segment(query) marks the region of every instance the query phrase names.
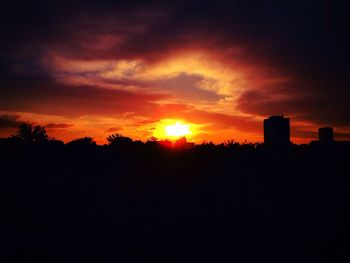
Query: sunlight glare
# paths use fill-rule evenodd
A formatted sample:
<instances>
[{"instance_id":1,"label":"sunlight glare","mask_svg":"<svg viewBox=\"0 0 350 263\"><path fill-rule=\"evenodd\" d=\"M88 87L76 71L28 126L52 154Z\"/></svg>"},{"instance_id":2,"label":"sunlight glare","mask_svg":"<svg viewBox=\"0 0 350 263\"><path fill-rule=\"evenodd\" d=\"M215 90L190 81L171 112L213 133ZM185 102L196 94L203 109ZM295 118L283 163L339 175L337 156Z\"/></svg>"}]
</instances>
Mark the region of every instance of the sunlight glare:
<instances>
[{"instance_id":1,"label":"sunlight glare","mask_svg":"<svg viewBox=\"0 0 350 263\"><path fill-rule=\"evenodd\" d=\"M174 137L178 137L187 135L191 133L190 130L189 125L181 124L178 120L175 124L166 126L165 129L166 135L169 136Z\"/></svg>"}]
</instances>

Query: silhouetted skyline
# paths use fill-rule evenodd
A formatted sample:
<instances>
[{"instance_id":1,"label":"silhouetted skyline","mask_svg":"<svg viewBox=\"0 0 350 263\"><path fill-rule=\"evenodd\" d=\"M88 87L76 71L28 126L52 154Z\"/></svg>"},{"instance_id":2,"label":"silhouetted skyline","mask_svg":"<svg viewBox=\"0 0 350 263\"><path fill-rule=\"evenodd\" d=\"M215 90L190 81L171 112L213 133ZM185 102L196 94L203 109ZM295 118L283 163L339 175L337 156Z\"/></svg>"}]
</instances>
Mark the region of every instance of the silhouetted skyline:
<instances>
[{"instance_id":1,"label":"silhouetted skyline","mask_svg":"<svg viewBox=\"0 0 350 263\"><path fill-rule=\"evenodd\" d=\"M350 233L350 196L349 191L350 179L346 172L349 168L348 158L350 149L350 142L319 143L315 142L305 145L290 144L286 147L271 147L263 144L228 142L216 145L208 142L192 146L182 137L175 143L174 150L169 150L169 143L151 138L146 143L116 134L109 135L107 145L98 145L89 137L78 138L66 144L49 137L44 127L21 125L13 137L0 140L0 170L1 174L0 195L2 214L0 218L0 262L9 262L208 262L236 261L241 262L318 262L323 260L340 262L349 261L348 247L337 247L337 253L329 252L330 247L310 253L310 241L345 241ZM293 246L281 245L281 239L291 242ZM229 242L238 242L239 246L223 246ZM278 116L277 121L286 120ZM279 144L279 134L275 134ZM269 243L267 248L260 246Z\"/></svg>"},{"instance_id":2,"label":"silhouetted skyline","mask_svg":"<svg viewBox=\"0 0 350 263\"><path fill-rule=\"evenodd\" d=\"M268 118L263 120L263 131L264 139L263 143L268 146L277 147L287 147L294 143L294 142L290 140L290 131L291 127L290 122L290 118L285 117L282 115L273 115ZM51 137L47 134L47 128L39 125L35 126L29 123L22 123L16 128L18 128L17 132L7 139L16 138L21 138L24 142L31 143L47 142L49 140L59 141L55 138ZM152 144L158 144L167 148L181 149L186 150L193 149L195 145L195 142L188 142L186 136L179 135L171 138L161 139L153 136L137 141L141 142L143 141ZM333 128L331 127L322 127L318 129L318 142L329 144L335 142ZM122 141L129 143L132 143L133 139L118 133L112 133L107 138L107 142L111 144ZM73 143L73 144L79 141L88 141L95 143L94 138L85 136L81 138L75 138L67 144ZM221 142L218 144L224 144L230 142L239 143L233 139ZM210 141L203 141L201 144L214 143ZM262 143L260 142L251 142L245 141L245 143ZM314 143L316 140L312 140L307 143ZM5 142L7 138L0 138ZM341 141L345 143L350 141Z\"/></svg>"}]
</instances>

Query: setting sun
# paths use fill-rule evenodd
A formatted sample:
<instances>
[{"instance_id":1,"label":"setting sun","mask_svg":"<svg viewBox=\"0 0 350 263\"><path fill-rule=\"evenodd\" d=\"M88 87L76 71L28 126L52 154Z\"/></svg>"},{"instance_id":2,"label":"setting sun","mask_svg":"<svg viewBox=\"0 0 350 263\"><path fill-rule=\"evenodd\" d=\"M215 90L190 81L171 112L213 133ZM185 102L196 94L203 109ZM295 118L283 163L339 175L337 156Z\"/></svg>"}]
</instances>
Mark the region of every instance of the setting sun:
<instances>
[{"instance_id":1,"label":"setting sun","mask_svg":"<svg viewBox=\"0 0 350 263\"><path fill-rule=\"evenodd\" d=\"M189 125L181 124L181 123L177 121L175 124L166 126L165 128L165 132L167 136L177 137L182 136L183 136L187 135L191 133L190 130Z\"/></svg>"},{"instance_id":2,"label":"setting sun","mask_svg":"<svg viewBox=\"0 0 350 263\"><path fill-rule=\"evenodd\" d=\"M151 125L150 124L149 129L152 133L151 132L151 136L155 137L161 140L175 140L181 137L186 136L187 140L196 141L197 136L201 133L203 126L192 122L189 122L183 119L174 119L170 118L168 119L162 119L157 122L155 126Z\"/></svg>"}]
</instances>

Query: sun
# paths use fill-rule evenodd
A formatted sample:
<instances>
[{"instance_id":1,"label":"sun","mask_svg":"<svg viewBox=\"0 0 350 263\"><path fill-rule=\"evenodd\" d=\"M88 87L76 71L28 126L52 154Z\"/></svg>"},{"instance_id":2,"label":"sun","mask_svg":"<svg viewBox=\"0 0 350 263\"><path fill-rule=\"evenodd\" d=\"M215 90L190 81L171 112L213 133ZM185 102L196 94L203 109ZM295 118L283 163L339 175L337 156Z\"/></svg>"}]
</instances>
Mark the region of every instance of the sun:
<instances>
[{"instance_id":1,"label":"sun","mask_svg":"<svg viewBox=\"0 0 350 263\"><path fill-rule=\"evenodd\" d=\"M177 121L175 124L171 125L169 125L165 126L165 134L170 137L178 137L185 136L192 133L190 131L190 126L185 124L180 123L182 122Z\"/></svg>"},{"instance_id":2,"label":"sun","mask_svg":"<svg viewBox=\"0 0 350 263\"><path fill-rule=\"evenodd\" d=\"M165 119L161 119L156 123L149 126L150 132L152 132L152 136L158 138L156 139L165 140L176 140L181 137L185 137L192 140L196 137L201 126L200 125L195 123L191 123L181 119L176 119L169 118Z\"/></svg>"}]
</instances>

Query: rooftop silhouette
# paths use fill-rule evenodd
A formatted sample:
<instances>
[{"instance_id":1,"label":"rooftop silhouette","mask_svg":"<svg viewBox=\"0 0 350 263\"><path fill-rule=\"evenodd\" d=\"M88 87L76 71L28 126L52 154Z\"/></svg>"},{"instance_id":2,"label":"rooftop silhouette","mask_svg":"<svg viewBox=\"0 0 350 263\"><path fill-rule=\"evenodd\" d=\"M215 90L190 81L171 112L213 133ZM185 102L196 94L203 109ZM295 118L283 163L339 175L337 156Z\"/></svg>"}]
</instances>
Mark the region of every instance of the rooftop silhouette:
<instances>
[{"instance_id":1,"label":"rooftop silhouette","mask_svg":"<svg viewBox=\"0 0 350 263\"><path fill-rule=\"evenodd\" d=\"M284 118L283 114L278 116L270 116L269 118L265 119L264 120L264 144L268 146L272 146L276 147L283 146L288 146L290 143L290 119L288 118Z\"/></svg>"}]
</instances>

